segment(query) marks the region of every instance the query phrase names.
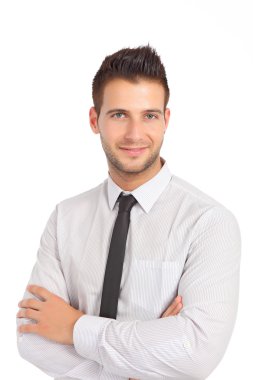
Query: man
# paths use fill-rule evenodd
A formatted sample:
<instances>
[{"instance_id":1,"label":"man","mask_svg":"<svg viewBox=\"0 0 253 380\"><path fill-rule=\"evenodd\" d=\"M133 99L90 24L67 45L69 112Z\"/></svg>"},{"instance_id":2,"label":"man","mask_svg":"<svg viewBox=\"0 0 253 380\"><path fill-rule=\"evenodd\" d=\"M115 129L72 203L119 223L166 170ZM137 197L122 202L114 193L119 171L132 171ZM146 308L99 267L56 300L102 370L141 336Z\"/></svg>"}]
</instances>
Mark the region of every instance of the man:
<instances>
[{"instance_id":1,"label":"man","mask_svg":"<svg viewBox=\"0 0 253 380\"><path fill-rule=\"evenodd\" d=\"M224 354L232 333L237 313L241 241L239 226L232 212L215 200L192 185L171 173L164 158L160 157L160 151L171 113L168 107L169 91L164 67L156 52L149 45L132 49L123 49L105 58L93 81L93 106L90 110L90 125L93 132L99 134L108 164L108 178L95 188L60 202L50 216L42 236L35 265L17 315L18 333L18 349L21 356L49 375L61 379L126 379L130 378L149 379L205 379L219 363ZM123 209L130 199L131 207Z\"/></svg>"}]
</instances>

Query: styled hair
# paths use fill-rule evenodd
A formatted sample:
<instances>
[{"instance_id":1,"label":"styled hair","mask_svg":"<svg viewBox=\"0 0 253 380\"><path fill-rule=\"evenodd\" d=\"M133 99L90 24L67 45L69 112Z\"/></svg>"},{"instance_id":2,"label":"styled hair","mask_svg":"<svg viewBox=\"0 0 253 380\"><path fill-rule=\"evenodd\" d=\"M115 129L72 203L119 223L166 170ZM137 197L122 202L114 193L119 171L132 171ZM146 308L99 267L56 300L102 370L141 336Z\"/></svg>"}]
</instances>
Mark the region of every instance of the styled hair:
<instances>
[{"instance_id":1,"label":"styled hair","mask_svg":"<svg viewBox=\"0 0 253 380\"><path fill-rule=\"evenodd\" d=\"M95 108L98 115L99 116L103 100L103 96L105 85L110 81L116 78L119 78L127 80L133 83L137 83L141 79L159 82L163 87L165 92L164 107L164 111L169 100L170 92L167 81L165 69L158 54L155 49L149 45L132 48L124 48L110 55L106 56L95 76L92 83L92 96Z\"/></svg>"}]
</instances>

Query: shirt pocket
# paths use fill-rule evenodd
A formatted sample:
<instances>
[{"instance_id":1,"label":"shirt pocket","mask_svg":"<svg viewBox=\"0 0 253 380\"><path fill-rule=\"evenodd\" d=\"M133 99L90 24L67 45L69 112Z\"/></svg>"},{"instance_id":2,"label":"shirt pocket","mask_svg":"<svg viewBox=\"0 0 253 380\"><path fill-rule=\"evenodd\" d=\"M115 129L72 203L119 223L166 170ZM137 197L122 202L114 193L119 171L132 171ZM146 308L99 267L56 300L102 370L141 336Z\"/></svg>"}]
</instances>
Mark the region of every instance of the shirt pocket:
<instances>
[{"instance_id":1,"label":"shirt pocket","mask_svg":"<svg viewBox=\"0 0 253 380\"><path fill-rule=\"evenodd\" d=\"M131 266L130 277L130 300L136 317L151 319L149 318L159 318L173 300L176 295L181 274L179 262L173 261L167 261L151 260L137 259L133 258Z\"/></svg>"}]
</instances>

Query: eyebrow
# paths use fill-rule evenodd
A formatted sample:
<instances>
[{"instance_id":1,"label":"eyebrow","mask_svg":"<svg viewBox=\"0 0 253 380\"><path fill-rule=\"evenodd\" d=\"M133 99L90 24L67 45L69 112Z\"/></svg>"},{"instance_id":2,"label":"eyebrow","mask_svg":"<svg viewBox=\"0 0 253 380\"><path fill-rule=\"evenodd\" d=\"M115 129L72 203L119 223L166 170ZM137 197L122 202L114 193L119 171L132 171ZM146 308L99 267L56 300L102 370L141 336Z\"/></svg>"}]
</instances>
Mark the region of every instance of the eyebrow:
<instances>
[{"instance_id":1,"label":"eyebrow","mask_svg":"<svg viewBox=\"0 0 253 380\"><path fill-rule=\"evenodd\" d=\"M127 113L128 111L124 109L110 109L112 110L108 110L106 113L106 115L113 113L117 113L115 112L122 113L120 112L124 113ZM159 109L147 109L142 112L155 112L160 114L163 115L163 112Z\"/></svg>"}]
</instances>

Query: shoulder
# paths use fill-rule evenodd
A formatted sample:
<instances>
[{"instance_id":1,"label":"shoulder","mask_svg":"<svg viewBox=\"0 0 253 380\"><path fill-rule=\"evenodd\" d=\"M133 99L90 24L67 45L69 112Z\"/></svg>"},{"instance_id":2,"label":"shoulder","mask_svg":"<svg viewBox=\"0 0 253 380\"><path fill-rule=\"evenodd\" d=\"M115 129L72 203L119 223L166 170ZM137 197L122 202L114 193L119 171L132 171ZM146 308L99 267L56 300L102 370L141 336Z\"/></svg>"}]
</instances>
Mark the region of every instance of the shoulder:
<instances>
[{"instance_id":1,"label":"shoulder","mask_svg":"<svg viewBox=\"0 0 253 380\"><path fill-rule=\"evenodd\" d=\"M171 180L171 194L173 199L177 200L178 204L178 209L183 210L184 217L188 217L192 220L194 224L210 225L211 224L224 224L229 225L234 227L232 228L239 230L239 227L237 219L233 212L229 209L223 204L199 188L188 182L180 177L173 174Z\"/></svg>"},{"instance_id":2,"label":"shoulder","mask_svg":"<svg viewBox=\"0 0 253 380\"><path fill-rule=\"evenodd\" d=\"M192 232L195 233L202 235L204 233L214 231L216 235L220 234L224 237L225 234L228 240L240 242L241 240L241 236L239 224L236 216L232 211L219 201L192 184L177 176L173 175L172 178L172 185L173 189L181 199L181 204L185 203L185 209L186 211L185 216L192 218L193 224Z\"/></svg>"},{"instance_id":3,"label":"shoulder","mask_svg":"<svg viewBox=\"0 0 253 380\"><path fill-rule=\"evenodd\" d=\"M180 177L173 174L171 180L172 186L176 192L182 196L186 197L192 202L201 205L206 206L220 206L225 207L220 202L203 191L199 188L188 182Z\"/></svg>"},{"instance_id":4,"label":"shoulder","mask_svg":"<svg viewBox=\"0 0 253 380\"><path fill-rule=\"evenodd\" d=\"M106 180L98 185L97 185L97 186L86 191L72 196L68 198L66 198L57 203L56 207L58 211L61 215L62 216L66 215L70 213L79 213L85 210L91 209L95 207L101 195L101 193L104 193L105 189Z\"/></svg>"}]
</instances>

